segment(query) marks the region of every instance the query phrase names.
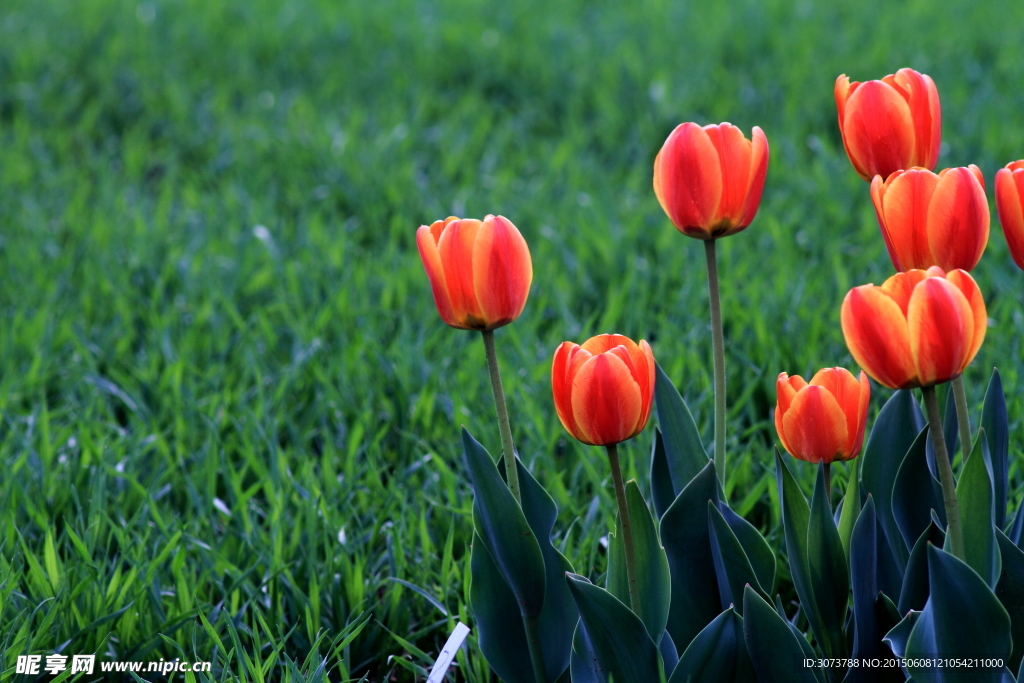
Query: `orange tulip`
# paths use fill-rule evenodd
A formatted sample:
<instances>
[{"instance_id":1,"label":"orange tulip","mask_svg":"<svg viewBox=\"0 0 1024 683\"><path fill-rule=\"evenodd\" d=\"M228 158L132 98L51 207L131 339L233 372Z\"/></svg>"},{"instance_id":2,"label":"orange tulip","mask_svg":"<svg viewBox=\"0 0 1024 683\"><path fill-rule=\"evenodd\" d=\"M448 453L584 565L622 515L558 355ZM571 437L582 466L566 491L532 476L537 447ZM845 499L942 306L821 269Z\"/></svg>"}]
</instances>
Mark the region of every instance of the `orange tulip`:
<instances>
[{"instance_id":1,"label":"orange tulip","mask_svg":"<svg viewBox=\"0 0 1024 683\"><path fill-rule=\"evenodd\" d=\"M779 438L787 452L800 460L829 463L854 458L860 453L864 435L870 392L870 384L864 372L860 373L859 380L844 368L835 367L819 370L808 384L801 376L789 377L786 372L779 375L777 381L777 402L775 414L775 424Z\"/></svg>"},{"instance_id":2,"label":"orange tulip","mask_svg":"<svg viewBox=\"0 0 1024 683\"><path fill-rule=\"evenodd\" d=\"M988 242L990 217L983 176L976 165L966 167L948 168L936 174L926 169L918 168L892 173L884 182L881 176L875 176L871 184L871 194L880 228L894 266L899 271L937 266L945 270L961 269L971 271L977 264Z\"/></svg>"},{"instance_id":3,"label":"orange tulip","mask_svg":"<svg viewBox=\"0 0 1024 683\"><path fill-rule=\"evenodd\" d=\"M625 336L605 334L593 337L580 345L566 341L559 346L554 355L552 370L552 390L557 413L564 427L574 437L585 444L605 446L628 440L642 431L646 425L651 411L655 379L655 363L651 347L642 339L638 345Z\"/></svg>"},{"instance_id":4,"label":"orange tulip","mask_svg":"<svg viewBox=\"0 0 1024 683\"><path fill-rule=\"evenodd\" d=\"M726 236L741 231L751 223L758 210L768 165L769 151L765 135L759 127L754 126L751 141L746 139L740 129L728 123L701 127L694 123L685 123L678 126L668 137L654 162L654 189L660 204L675 226L686 235L704 240Z\"/></svg>"},{"instance_id":5,"label":"orange tulip","mask_svg":"<svg viewBox=\"0 0 1024 683\"><path fill-rule=\"evenodd\" d=\"M996 202L999 219L1013 259L1020 268L1024 269L1024 160L1018 160L1007 165L998 171L995 178Z\"/></svg>"},{"instance_id":6,"label":"orange tulip","mask_svg":"<svg viewBox=\"0 0 1024 683\"><path fill-rule=\"evenodd\" d=\"M886 178L895 171L909 169L916 166L933 169L937 163L941 139L941 112L938 92L931 78L907 67L880 80L852 83L845 74L837 78L834 91L838 112L839 127L847 154L856 171L867 181L877 175Z\"/></svg>"},{"instance_id":7,"label":"orange tulip","mask_svg":"<svg viewBox=\"0 0 1024 683\"><path fill-rule=\"evenodd\" d=\"M417 229L417 244L422 261L430 282L436 307L444 322L455 328L486 331L507 325L519 316L525 305L532 280L532 263L528 246L517 228L505 217L488 215L484 220L449 218Z\"/></svg>"},{"instance_id":8,"label":"orange tulip","mask_svg":"<svg viewBox=\"0 0 1024 683\"><path fill-rule=\"evenodd\" d=\"M986 308L977 284L965 270L953 270L947 274L936 266L925 271L916 269L890 276L879 288L870 284L856 287L849 291L842 304L841 323L846 343L854 358L872 379L891 389L925 387L945 382L961 374L977 353L985 337L987 322Z\"/></svg>"}]
</instances>

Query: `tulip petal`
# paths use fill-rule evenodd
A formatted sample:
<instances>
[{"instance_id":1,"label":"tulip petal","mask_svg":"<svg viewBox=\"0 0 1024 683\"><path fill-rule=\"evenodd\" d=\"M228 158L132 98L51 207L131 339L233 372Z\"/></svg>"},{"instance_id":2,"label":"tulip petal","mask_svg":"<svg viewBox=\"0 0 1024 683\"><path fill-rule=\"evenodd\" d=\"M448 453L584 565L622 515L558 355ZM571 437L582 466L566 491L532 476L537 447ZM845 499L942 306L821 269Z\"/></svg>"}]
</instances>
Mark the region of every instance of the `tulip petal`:
<instances>
[{"instance_id":1,"label":"tulip petal","mask_svg":"<svg viewBox=\"0 0 1024 683\"><path fill-rule=\"evenodd\" d=\"M640 380L640 376L636 378L641 390L643 409L638 422L637 432L642 431L647 424L652 408L656 377L656 367L652 349L645 339L638 343L643 360L643 364L636 362L638 374L642 375L646 371L646 384Z\"/></svg>"},{"instance_id":2,"label":"tulip petal","mask_svg":"<svg viewBox=\"0 0 1024 683\"><path fill-rule=\"evenodd\" d=\"M914 125L915 141L915 158L912 165L919 166L933 170L937 164L941 140L941 109L937 90L933 81L930 77L908 68L902 68L892 78L902 89L909 105Z\"/></svg>"},{"instance_id":3,"label":"tulip petal","mask_svg":"<svg viewBox=\"0 0 1024 683\"><path fill-rule=\"evenodd\" d=\"M565 428L573 437L578 438L578 431L573 414L571 399L572 377L570 370L573 364L573 359L580 351L580 347L573 342L565 341L555 351L552 364L552 392L557 415Z\"/></svg>"},{"instance_id":4,"label":"tulip petal","mask_svg":"<svg viewBox=\"0 0 1024 683\"><path fill-rule=\"evenodd\" d=\"M704 130L716 149L720 163L722 186L721 198L714 217L711 221L712 225L734 227L738 224L743 213L750 182L751 160L751 142L746 139L740 129L728 123L705 126Z\"/></svg>"},{"instance_id":5,"label":"tulip petal","mask_svg":"<svg viewBox=\"0 0 1024 683\"><path fill-rule=\"evenodd\" d=\"M417 231L416 240L419 253L430 284L435 304L441 318L446 324L457 327L461 327L454 315L446 285L444 270L434 234L433 227L421 226ZM442 223L438 221L434 225Z\"/></svg>"},{"instance_id":6,"label":"tulip petal","mask_svg":"<svg viewBox=\"0 0 1024 683\"><path fill-rule=\"evenodd\" d=\"M750 173L745 203L739 225L744 228L753 221L759 208L766 176L769 160L769 146L765 135L760 127L754 126L752 131L751 150Z\"/></svg>"},{"instance_id":7,"label":"tulip petal","mask_svg":"<svg viewBox=\"0 0 1024 683\"><path fill-rule=\"evenodd\" d=\"M485 319L476 297L474 282L474 272L473 263L474 245L481 222L475 219L463 219L452 222L445 227L438 242L438 248L444 269L448 292L455 318L467 329L485 329Z\"/></svg>"},{"instance_id":8,"label":"tulip petal","mask_svg":"<svg viewBox=\"0 0 1024 683\"><path fill-rule=\"evenodd\" d=\"M847 419L835 397L824 387L811 384L805 387L797 393L783 419L783 429L792 448L790 452L794 457L811 462L831 462L843 451L848 441Z\"/></svg>"},{"instance_id":9,"label":"tulip petal","mask_svg":"<svg viewBox=\"0 0 1024 683\"><path fill-rule=\"evenodd\" d=\"M850 290L844 300L841 312L841 325L848 348L856 361L872 378L888 388L910 388L918 386L907 321L896 300L879 287L864 285Z\"/></svg>"},{"instance_id":10,"label":"tulip petal","mask_svg":"<svg viewBox=\"0 0 1024 683\"><path fill-rule=\"evenodd\" d=\"M798 391L808 384L799 376L788 377L787 373L780 373L777 379L777 402L774 419L777 433L782 444L787 452L792 452L785 434L783 426L783 419Z\"/></svg>"},{"instance_id":11,"label":"tulip petal","mask_svg":"<svg viewBox=\"0 0 1024 683\"><path fill-rule=\"evenodd\" d=\"M979 350L985 338L988 324L987 310L979 287L970 274L962 270L953 270L946 276L947 280L960 290L964 296L972 313L973 323L973 334L968 352L960 370L961 373L974 358Z\"/></svg>"},{"instance_id":12,"label":"tulip petal","mask_svg":"<svg viewBox=\"0 0 1024 683\"><path fill-rule=\"evenodd\" d=\"M914 169L893 174L881 185L878 176L872 181L871 194L885 242L895 266L900 270L926 268L935 264L929 242L928 224L929 206L940 180L938 176L924 169Z\"/></svg>"},{"instance_id":13,"label":"tulip petal","mask_svg":"<svg viewBox=\"0 0 1024 683\"><path fill-rule=\"evenodd\" d=\"M911 347L919 381L922 386L928 386L947 381L961 373L974 339L974 314L965 296L954 284L941 277L929 277L917 285L911 298L907 316Z\"/></svg>"},{"instance_id":14,"label":"tulip petal","mask_svg":"<svg viewBox=\"0 0 1024 683\"><path fill-rule=\"evenodd\" d=\"M909 302L916 285L928 277L928 273L920 269L911 269L890 277L881 285L881 289L893 299L899 306L902 313L905 317L909 309Z\"/></svg>"},{"instance_id":15,"label":"tulip petal","mask_svg":"<svg viewBox=\"0 0 1024 683\"><path fill-rule=\"evenodd\" d=\"M655 192L663 208L678 229L688 235L704 239L711 238L710 228L718 210L723 190L722 171L718 153L707 132L695 123L684 123L677 127L668 138L655 160L654 177Z\"/></svg>"},{"instance_id":16,"label":"tulip petal","mask_svg":"<svg viewBox=\"0 0 1024 683\"><path fill-rule=\"evenodd\" d=\"M851 160L856 159L855 167L867 181L877 174L887 178L894 171L909 168L914 157L915 143L915 130L910 108L907 102L895 88L881 81L869 81L862 84L851 93L846 101L843 124L843 138Z\"/></svg>"},{"instance_id":17,"label":"tulip petal","mask_svg":"<svg viewBox=\"0 0 1024 683\"><path fill-rule=\"evenodd\" d=\"M526 242L516 227L503 216L487 216L479 227L473 246L472 258L474 291L488 329L493 329L509 323L519 316L525 305L532 280L532 264L529 250Z\"/></svg>"},{"instance_id":18,"label":"tulip petal","mask_svg":"<svg viewBox=\"0 0 1024 683\"><path fill-rule=\"evenodd\" d=\"M1024 200L1024 167L1016 169L1012 168L1015 164L1011 164L997 172L995 182L996 201L999 220L1012 257L1018 266L1024 270Z\"/></svg>"},{"instance_id":19,"label":"tulip petal","mask_svg":"<svg viewBox=\"0 0 1024 683\"><path fill-rule=\"evenodd\" d=\"M580 440L593 445L607 445L623 441L633 436L642 410L640 389L625 363L614 353L603 353L594 356L583 364L573 378L571 401Z\"/></svg>"},{"instance_id":20,"label":"tulip petal","mask_svg":"<svg viewBox=\"0 0 1024 683\"><path fill-rule=\"evenodd\" d=\"M835 367L823 369L814 375L810 384L823 387L829 391L836 400L845 416L847 425L847 440L843 445L842 451L845 457L853 457L859 449L859 441L857 445L857 451L852 450L859 435L862 440L864 427L863 412L861 404L866 395L863 389L868 386L866 377L862 371L863 383L858 381L846 368Z\"/></svg>"},{"instance_id":21,"label":"tulip petal","mask_svg":"<svg viewBox=\"0 0 1024 683\"><path fill-rule=\"evenodd\" d=\"M931 265L938 265L945 270L961 269L970 270L977 265L987 244L990 227L989 208L983 185L979 182L973 170L968 168L949 168L939 176L927 213L927 240L933 259Z\"/></svg>"}]
</instances>

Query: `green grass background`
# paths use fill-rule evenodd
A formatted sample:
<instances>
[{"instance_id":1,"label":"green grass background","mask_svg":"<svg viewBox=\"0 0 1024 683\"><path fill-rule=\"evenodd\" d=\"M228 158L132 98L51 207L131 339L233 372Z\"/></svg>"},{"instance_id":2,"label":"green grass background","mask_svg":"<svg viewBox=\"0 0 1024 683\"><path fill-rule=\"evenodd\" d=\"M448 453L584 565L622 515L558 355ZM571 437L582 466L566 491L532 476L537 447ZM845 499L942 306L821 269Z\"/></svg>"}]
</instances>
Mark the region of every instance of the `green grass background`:
<instances>
[{"instance_id":1,"label":"green grass background","mask_svg":"<svg viewBox=\"0 0 1024 683\"><path fill-rule=\"evenodd\" d=\"M550 357L558 342L613 331L647 339L710 437L712 394L703 249L671 228L651 190L652 161L665 136L682 120L763 127L772 150L761 212L749 230L720 244L730 408L730 495L734 506L773 537L778 523L770 449L775 375L852 364L839 330L839 304L847 288L891 273L866 189L844 157L831 89L840 72L862 81L909 65L935 77L943 103L943 166L978 163L991 186L995 169L1024 155L1024 3L1006 2L662 2L426 1L4 0L0 16L0 681L12 677L16 654L99 652L99 659L213 659L215 680L411 680L414 666L427 666L457 618L472 621L466 604L471 500L458 443L463 424L496 454L500 450L479 335L446 328L436 314L413 241L416 226L444 216L501 213L517 224L533 250L535 279L525 313L496 336L521 456L559 504L558 540L579 571L599 580L604 572L603 537L614 511L603 453L566 439L549 398ZM1023 274L1014 269L995 219L990 247L975 274L989 303L990 335L966 378L972 406L979 405L990 367L1001 366L1015 435L1019 432ZM625 447L626 468L645 482L652 428ZM457 679L487 682L487 668L471 640ZM875 411L888 392L875 386Z\"/></svg>"}]
</instances>

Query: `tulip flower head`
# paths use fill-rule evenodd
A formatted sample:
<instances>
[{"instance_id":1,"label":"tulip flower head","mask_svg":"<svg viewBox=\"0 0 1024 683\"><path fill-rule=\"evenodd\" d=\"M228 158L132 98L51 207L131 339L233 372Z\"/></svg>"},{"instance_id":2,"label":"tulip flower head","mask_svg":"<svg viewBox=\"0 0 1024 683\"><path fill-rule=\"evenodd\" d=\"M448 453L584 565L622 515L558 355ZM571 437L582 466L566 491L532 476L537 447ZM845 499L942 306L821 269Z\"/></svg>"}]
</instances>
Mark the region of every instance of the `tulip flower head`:
<instances>
[{"instance_id":1,"label":"tulip flower head","mask_svg":"<svg viewBox=\"0 0 1024 683\"><path fill-rule=\"evenodd\" d=\"M878 81L851 82L845 74L838 77L834 88L840 132L850 161L860 176L869 182L876 174L886 178L895 171L919 167L934 169L938 160L941 137L941 112L938 92L931 78L907 67Z\"/></svg>"},{"instance_id":2,"label":"tulip flower head","mask_svg":"<svg viewBox=\"0 0 1024 683\"><path fill-rule=\"evenodd\" d=\"M996 202L999 219L1013 259L1020 268L1024 269L1024 159L1009 163L997 172L995 180Z\"/></svg>"},{"instance_id":3,"label":"tulip flower head","mask_svg":"<svg viewBox=\"0 0 1024 683\"><path fill-rule=\"evenodd\" d=\"M870 382L862 370L858 381L847 369L837 367L819 370L808 384L801 376L789 377L786 372L779 375L777 381L777 402L775 414L775 424L779 438L787 452L799 460L827 463L852 459L859 454L863 442L870 392Z\"/></svg>"},{"instance_id":4,"label":"tulip flower head","mask_svg":"<svg viewBox=\"0 0 1024 683\"><path fill-rule=\"evenodd\" d=\"M925 271L916 269L893 275L879 287L870 284L852 288L845 297L841 311L842 330L848 347L854 358L872 379L891 389L902 389L931 386L945 382L961 374L977 353L985 337L987 322L986 308L977 284L965 270L953 270L947 274L936 266Z\"/></svg>"},{"instance_id":5,"label":"tulip flower head","mask_svg":"<svg viewBox=\"0 0 1024 683\"><path fill-rule=\"evenodd\" d=\"M651 411L655 381L655 364L652 350L644 339L637 344L623 335L606 334L593 337L580 345L566 341L555 351L552 368L552 389L557 414L564 427L574 437L585 444L605 446L620 443L640 433L646 425Z\"/></svg>"},{"instance_id":6,"label":"tulip flower head","mask_svg":"<svg viewBox=\"0 0 1024 683\"><path fill-rule=\"evenodd\" d=\"M701 127L694 123L685 123L678 126L668 137L654 162L654 190L662 207L678 230L689 236L704 240L727 236L743 230L752 222L758 210L768 165L769 151L765 135L759 127L753 127L751 140L747 140L739 128L728 123Z\"/></svg>"},{"instance_id":7,"label":"tulip flower head","mask_svg":"<svg viewBox=\"0 0 1024 683\"><path fill-rule=\"evenodd\" d=\"M990 223L989 207L985 193L983 176L976 165L967 167L947 168L937 174L922 168L894 172L884 182L881 176L875 176L871 184L871 195L879 225L894 267L900 271L937 266L947 271L957 269L970 271L977 265L988 242Z\"/></svg>"},{"instance_id":8,"label":"tulip flower head","mask_svg":"<svg viewBox=\"0 0 1024 683\"><path fill-rule=\"evenodd\" d=\"M517 228L505 217L488 215L484 220L449 218L417 229L417 244L422 261L430 282L436 307L443 321L454 328L485 331L504 326L516 319L524 308L532 281L532 263L528 246Z\"/></svg>"}]
</instances>

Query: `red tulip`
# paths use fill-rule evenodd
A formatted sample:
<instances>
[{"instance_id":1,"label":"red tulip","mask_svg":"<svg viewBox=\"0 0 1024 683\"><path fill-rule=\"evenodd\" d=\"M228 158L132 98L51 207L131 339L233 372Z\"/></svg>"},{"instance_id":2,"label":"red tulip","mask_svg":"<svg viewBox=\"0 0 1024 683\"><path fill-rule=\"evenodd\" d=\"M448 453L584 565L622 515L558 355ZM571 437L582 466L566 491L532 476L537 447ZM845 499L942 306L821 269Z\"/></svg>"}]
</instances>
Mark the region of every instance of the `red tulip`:
<instances>
[{"instance_id":1,"label":"red tulip","mask_svg":"<svg viewBox=\"0 0 1024 683\"><path fill-rule=\"evenodd\" d=\"M728 123L701 127L694 123L685 123L678 126L668 137L654 162L654 189L660 204L675 226L686 235L704 240L726 236L741 231L751 223L758 210L767 169L769 153L766 137L759 127L754 126L751 140L746 140L740 129Z\"/></svg>"},{"instance_id":2,"label":"red tulip","mask_svg":"<svg viewBox=\"0 0 1024 683\"><path fill-rule=\"evenodd\" d=\"M605 334L593 337L580 345L566 341L559 346L554 355L552 370L552 388L556 411L565 429L578 440L586 444L606 446L628 440L642 431L646 425L651 411L655 379L655 363L651 347L642 339L638 345L625 336Z\"/></svg>"},{"instance_id":3,"label":"red tulip","mask_svg":"<svg viewBox=\"0 0 1024 683\"><path fill-rule=\"evenodd\" d=\"M790 377L783 372L777 378L777 402L775 414L775 424L779 438L786 450L796 458L810 462L848 460L858 456L863 442L870 392L870 384L864 372L860 373L859 380L844 368L825 368L816 373L809 384L800 376Z\"/></svg>"},{"instance_id":4,"label":"red tulip","mask_svg":"<svg viewBox=\"0 0 1024 683\"><path fill-rule=\"evenodd\" d=\"M995 180L996 202L999 219L1013 259L1020 268L1024 269L1024 159L1008 164L997 172Z\"/></svg>"},{"instance_id":5,"label":"red tulip","mask_svg":"<svg viewBox=\"0 0 1024 683\"><path fill-rule=\"evenodd\" d=\"M936 174L926 169L918 168L893 173L884 182L881 176L875 176L871 184L871 195L879 224L894 267L900 271L938 266L944 270L961 269L971 271L977 264L988 242L990 217L983 176L976 165L966 167L948 168Z\"/></svg>"},{"instance_id":6,"label":"red tulip","mask_svg":"<svg viewBox=\"0 0 1024 683\"><path fill-rule=\"evenodd\" d=\"M856 171L867 181L878 175L886 178L895 171L919 167L934 169L938 160L941 137L941 111L938 93L932 78L907 67L880 80L852 83L845 74L836 79L834 91L838 112L839 127L847 154Z\"/></svg>"},{"instance_id":7,"label":"red tulip","mask_svg":"<svg viewBox=\"0 0 1024 683\"><path fill-rule=\"evenodd\" d=\"M945 382L961 374L977 353L985 337L987 322L986 308L977 284L965 270L953 270L947 274L936 266L925 271L915 269L893 275L879 287L869 284L849 290L842 305L841 322L846 343L854 358L872 379L891 389L925 387Z\"/></svg>"},{"instance_id":8,"label":"red tulip","mask_svg":"<svg viewBox=\"0 0 1024 683\"><path fill-rule=\"evenodd\" d=\"M449 218L417 229L417 246L430 282L436 306L443 321L452 327L475 330L492 330L510 323L519 316L525 305L532 280L532 264L528 246L516 227L505 217L488 215L484 220Z\"/></svg>"}]
</instances>

